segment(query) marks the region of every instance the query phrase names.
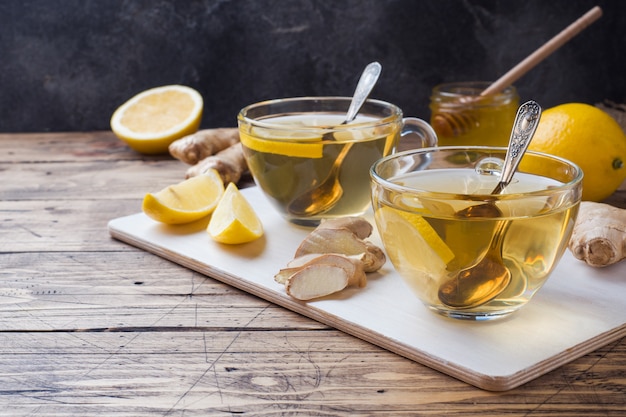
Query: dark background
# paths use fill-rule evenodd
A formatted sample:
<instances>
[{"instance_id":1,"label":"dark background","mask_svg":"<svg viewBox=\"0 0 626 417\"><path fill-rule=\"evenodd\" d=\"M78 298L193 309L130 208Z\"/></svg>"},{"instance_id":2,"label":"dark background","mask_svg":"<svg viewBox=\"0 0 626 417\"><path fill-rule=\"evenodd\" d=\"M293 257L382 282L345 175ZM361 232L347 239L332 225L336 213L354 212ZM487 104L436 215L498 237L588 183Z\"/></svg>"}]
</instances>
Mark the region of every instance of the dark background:
<instances>
[{"instance_id":1,"label":"dark background","mask_svg":"<svg viewBox=\"0 0 626 417\"><path fill-rule=\"evenodd\" d=\"M202 127L235 126L238 109L254 101L290 96L319 95L351 95L363 66L376 59L383 64L383 75L371 96L398 104L407 115L429 118L428 100L431 87L445 81L494 80L595 5L601 5L605 15L516 83L522 100L533 98L546 108L565 102L578 101L593 104L607 99L626 103L626 0L526 0L182 0L0 0L0 132L32 132L109 130L109 119L116 107L143 89L168 84L184 84L198 89L206 101Z\"/></svg>"}]
</instances>

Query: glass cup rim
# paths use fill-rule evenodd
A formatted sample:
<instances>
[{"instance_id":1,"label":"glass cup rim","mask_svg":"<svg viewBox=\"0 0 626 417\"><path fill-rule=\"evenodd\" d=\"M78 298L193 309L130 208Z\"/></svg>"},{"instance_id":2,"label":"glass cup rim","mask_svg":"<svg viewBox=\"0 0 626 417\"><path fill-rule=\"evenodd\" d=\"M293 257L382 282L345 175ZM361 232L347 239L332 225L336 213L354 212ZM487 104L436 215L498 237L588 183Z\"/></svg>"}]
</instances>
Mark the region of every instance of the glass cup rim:
<instances>
[{"instance_id":1,"label":"glass cup rim","mask_svg":"<svg viewBox=\"0 0 626 417\"><path fill-rule=\"evenodd\" d=\"M392 103L377 99L368 98L365 102L364 106L371 105L386 109L390 111L390 115L384 115L379 119L371 120L360 122L354 122L344 125L338 125L330 127L316 126L299 126L295 129L292 127L279 124L269 123L265 121L249 117L247 114L251 110L265 106L269 106L281 103L312 102L329 102L346 103L345 110L346 112L352 97L334 96L304 96L302 97L294 97L273 99L257 102L246 106L239 111L237 119L240 123L244 123L258 127L263 128L280 131L291 131L295 130L306 132L338 132L352 130L365 129L395 123L403 118L403 113L399 106ZM327 113L320 109L319 114ZM298 113L309 114L304 112L293 112ZM315 114L315 112L310 112L310 114ZM263 140L273 140L268 138Z\"/></svg>"},{"instance_id":2,"label":"glass cup rim","mask_svg":"<svg viewBox=\"0 0 626 417\"><path fill-rule=\"evenodd\" d=\"M539 190L520 193L488 194L463 194L428 190L400 185L390 181L379 175L378 171L381 166L401 157L417 154L426 154L436 152L456 152L460 151L491 152L496 152L505 156L507 147L477 146L436 146L426 148L412 149L392 154L378 160L370 168L370 179L384 188L399 193L420 194L420 197L431 198L441 200L493 201L510 200L522 200L535 197L552 195L573 188L582 182L583 176L583 171L577 164L564 158L542 152L528 150L525 154L548 158L570 167L576 171L574 177L569 181L553 187Z\"/></svg>"}]
</instances>

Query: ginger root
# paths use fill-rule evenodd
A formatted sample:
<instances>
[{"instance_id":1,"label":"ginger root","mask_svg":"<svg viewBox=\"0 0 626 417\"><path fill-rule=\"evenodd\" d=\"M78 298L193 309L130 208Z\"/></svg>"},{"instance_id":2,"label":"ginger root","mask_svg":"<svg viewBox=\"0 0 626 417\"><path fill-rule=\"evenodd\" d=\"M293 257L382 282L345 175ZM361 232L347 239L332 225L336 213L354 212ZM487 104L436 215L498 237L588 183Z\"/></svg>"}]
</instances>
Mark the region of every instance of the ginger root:
<instances>
[{"instance_id":1,"label":"ginger root","mask_svg":"<svg viewBox=\"0 0 626 417\"><path fill-rule=\"evenodd\" d=\"M315 253L340 253L349 256L358 256L363 264L365 272L372 272L377 270L385 263L386 259L383 251L375 245L360 238L349 229L344 227L332 228L327 227L322 224L308 235L306 239L302 242L296 251L295 258L308 254Z\"/></svg>"},{"instance_id":2,"label":"ginger root","mask_svg":"<svg viewBox=\"0 0 626 417\"><path fill-rule=\"evenodd\" d=\"M626 257L626 209L622 209L606 204L586 201L581 203L576 223L571 237L568 246L574 257L585 262L589 265L595 267L603 267L617 263Z\"/></svg>"},{"instance_id":3,"label":"ginger root","mask_svg":"<svg viewBox=\"0 0 626 417\"><path fill-rule=\"evenodd\" d=\"M373 226L367 221L360 217L344 217L340 218L326 219L317 228L331 229L346 228L352 232L360 239L365 239L369 237L373 230Z\"/></svg>"},{"instance_id":4,"label":"ginger root","mask_svg":"<svg viewBox=\"0 0 626 417\"><path fill-rule=\"evenodd\" d=\"M292 275L303 268L315 265L330 265L342 268L347 271L350 279L347 285L353 284L362 287L366 286L367 280L363 265L359 258L355 257L351 257L341 254L329 253L331 254L311 254L296 258L289 262L286 268L281 269L274 277L275 281L284 284L287 282Z\"/></svg>"},{"instance_id":5,"label":"ginger root","mask_svg":"<svg viewBox=\"0 0 626 417\"><path fill-rule=\"evenodd\" d=\"M169 151L170 155L177 159L190 165L194 165L202 160L219 152L239 142L239 134L237 128L218 128L210 129L200 130L193 134L184 137L175 141L169 145Z\"/></svg>"},{"instance_id":6,"label":"ginger root","mask_svg":"<svg viewBox=\"0 0 626 417\"><path fill-rule=\"evenodd\" d=\"M308 300L332 294L352 285L360 287L366 286L367 281L366 272L372 272L378 270L386 261L385 255L381 248L368 241L363 240L369 237L373 229L368 221L360 217L350 217L324 221L305 238L296 251L293 260L288 263L287 267L280 270L274 277L275 281L285 285L287 294L299 300Z\"/></svg>"},{"instance_id":7,"label":"ginger root","mask_svg":"<svg viewBox=\"0 0 626 417\"><path fill-rule=\"evenodd\" d=\"M366 285L367 279L361 263L358 259L348 257L341 254L316 254L312 259L297 267L287 267L274 276L276 281L284 284L287 294L299 300L309 300L338 292L351 285L362 287Z\"/></svg>"},{"instance_id":8,"label":"ginger root","mask_svg":"<svg viewBox=\"0 0 626 417\"><path fill-rule=\"evenodd\" d=\"M186 171L186 178L200 175L211 169L217 170L226 185L230 182L237 183L241 177L248 169L243 153L237 128L218 128L202 130L177 140L170 144L169 149L171 156L193 166Z\"/></svg>"},{"instance_id":9,"label":"ginger root","mask_svg":"<svg viewBox=\"0 0 626 417\"><path fill-rule=\"evenodd\" d=\"M241 143L238 142L214 155L208 156L188 169L186 173L186 178L188 178L203 174L210 169L215 169L221 176L225 185L230 182L237 183L241 177L247 170L247 164L244 157Z\"/></svg>"}]
</instances>

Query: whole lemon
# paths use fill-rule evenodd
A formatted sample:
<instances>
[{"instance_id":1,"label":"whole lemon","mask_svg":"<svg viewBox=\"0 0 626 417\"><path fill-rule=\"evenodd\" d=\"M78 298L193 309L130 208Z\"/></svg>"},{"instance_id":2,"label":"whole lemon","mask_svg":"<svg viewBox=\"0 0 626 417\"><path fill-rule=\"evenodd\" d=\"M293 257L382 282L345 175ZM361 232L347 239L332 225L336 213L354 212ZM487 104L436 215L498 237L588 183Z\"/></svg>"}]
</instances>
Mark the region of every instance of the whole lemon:
<instances>
[{"instance_id":1,"label":"whole lemon","mask_svg":"<svg viewBox=\"0 0 626 417\"><path fill-rule=\"evenodd\" d=\"M565 158L580 166L584 174L582 199L588 201L600 201L608 197L619 187L626 177L626 137L621 127L613 117L599 108L584 103L567 103L545 110L542 115L536 133L529 146L530 150L542 152Z\"/></svg>"}]
</instances>

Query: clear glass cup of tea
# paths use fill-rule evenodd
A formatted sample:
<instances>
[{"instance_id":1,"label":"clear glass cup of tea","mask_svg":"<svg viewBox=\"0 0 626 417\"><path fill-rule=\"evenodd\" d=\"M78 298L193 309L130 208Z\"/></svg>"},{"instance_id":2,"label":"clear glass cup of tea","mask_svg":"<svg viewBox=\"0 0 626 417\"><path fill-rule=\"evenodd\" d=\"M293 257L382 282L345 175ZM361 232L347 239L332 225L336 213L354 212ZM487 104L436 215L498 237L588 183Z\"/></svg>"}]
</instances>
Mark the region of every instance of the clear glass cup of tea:
<instances>
[{"instance_id":1,"label":"clear glass cup of tea","mask_svg":"<svg viewBox=\"0 0 626 417\"><path fill-rule=\"evenodd\" d=\"M564 253L576 219L582 191L582 170L572 162L546 154L526 152L512 181L500 195L491 193L498 183L506 148L486 147L439 147L401 152L381 159L371 167L372 199L376 224L386 251L395 269L425 306L442 315L459 319L486 320L507 316L525 305L544 284Z\"/></svg>"},{"instance_id":2,"label":"clear glass cup of tea","mask_svg":"<svg viewBox=\"0 0 626 417\"><path fill-rule=\"evenodd\" d=\"M253 104L242 109L238 115L238 125L245 158L255 182L282 216L289 221L299 225L315 226L323 219L363 214L370 205L369 169L375 161L394 152L401 137L410 134L417 135L421 140L421 146L435 146L437 142L436 134L427 122L417 118L403 117L401 109L391 103L370 99L365 102L354 121L343 125L351 99L347 97L303 97L271 100Z\"/></svg>"}]
</instances>

